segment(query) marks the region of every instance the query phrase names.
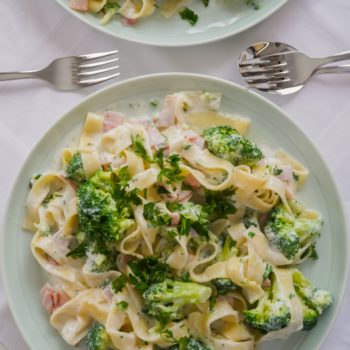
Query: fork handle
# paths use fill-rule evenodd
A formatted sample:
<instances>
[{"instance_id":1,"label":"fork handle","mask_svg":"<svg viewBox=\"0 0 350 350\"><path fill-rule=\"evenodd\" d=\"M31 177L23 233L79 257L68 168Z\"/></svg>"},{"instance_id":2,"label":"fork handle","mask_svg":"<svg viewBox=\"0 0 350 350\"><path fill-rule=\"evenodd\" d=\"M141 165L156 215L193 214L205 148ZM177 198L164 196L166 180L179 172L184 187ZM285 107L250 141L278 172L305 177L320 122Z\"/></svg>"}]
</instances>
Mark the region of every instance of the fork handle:
<instances>
[{"instance_id":1,"label":"fork handle","mask_svg":"<svg viewBox=\"0 0 350 350\"><path fill-rule=\"evenodd\" d=\"M315 71L314 75L323 74L331 74L336 73L334 74L345 73L350 73L350 65L342 65L338 66L331 66L321 67Z\"/></svg>"},{"instance_id":2,"label":"fork handle","mask_svg":"<svg viewBox=\"0 0 350 350\"><path fill-rule=\"evenodd\" d=\"M345 51L347 52L344 52L333 55L320 59L319 59L321 64L319 65L324 65L330 63L339 61L348 60L350 59L350 51Z\"/></svg>"},{"instance_id":3,"label":"fork handle","mask_svg":"<svg viewBox=\"0 0 350 350\"><path fill-rule=\"evenodd\" d=\"M18 80L21 79L32 79L39 78L39 77L36 73L38 72L36 71L24 71L20 72L8 72L0 73L0 81Z\"/></svg>"}]
</instances>

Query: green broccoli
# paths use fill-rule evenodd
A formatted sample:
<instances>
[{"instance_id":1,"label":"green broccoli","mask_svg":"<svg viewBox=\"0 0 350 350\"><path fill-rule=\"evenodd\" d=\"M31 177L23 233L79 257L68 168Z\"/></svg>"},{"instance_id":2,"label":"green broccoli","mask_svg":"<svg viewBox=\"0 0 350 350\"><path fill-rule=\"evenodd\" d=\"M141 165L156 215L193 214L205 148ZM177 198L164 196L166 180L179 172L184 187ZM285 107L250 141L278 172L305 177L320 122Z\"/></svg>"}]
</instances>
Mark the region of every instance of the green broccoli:
<instances>
[{"instance_id":1,"label":"green broccoli","mask_svg":"<svg viewBox=\"0 0 350 350\"><path fill-rule=\"evenodd\" d=\"M171 346L168 350L212 350L209 347L200 341L192 337L184 337L180 339L176 345Z\"/></svg>"},{"instance_id":2,"label":"green broccoli","mask_svg":"<svg viewBox=\"0 0 350 350\"><path fill-rule=\"evenodd\" d=\"M253 327L267 332L284 328L289 324L291 317L291 312L289 304L286 298L281 293L278 282L273 272L271 275L271 286L263 291L266 293L263 296L258 302L257 307L243 312L246 322Z\"/></svg>"},{"instance_id":3,"label":"green broccoli","mask_svg":"<svg viewBox=\"0 0 350 350\"><path fill-rule=\"evenodd\" d=\"M309 330L313 328L317 323L317 319L323 312L327 308L332 304L333 298L329 292L324 290L320 290L313 286L309 280L305 278L301 272L295 269L293 273L293 282L297 295L301 301L303 305L304 323L304 330Z\"/></svg>"},{"instance_id":4,"label":"green broccoli","mask_svg":"<svg viewBox=\"0 0 350 350\"><path fill-rule=\"evenodd\" d=\"M310 308L301 300L302 301L303 311L303 330L310 330L316 326L318 317L319 316L317 312L314 310Z\"/></svg>"},{"instance_id":5,"label":"green broccoli","mask_svg":"<svg viewBox=\"0 0 350 350\"><path fill-rule=\"evenodd\" d=\"M179 226L178 231L180 235L188 235L192 227L198 234L203 236L208 237L209 232L208 225L209 225L208 214L204 208L200 204L196 204L190 201L183 204L177 203L169 203L168 206L171 211L175 211L179 213L180 217Z\"/></svg>"},{"instance_id":6,"label":"green broccoli","mask_svg":"<svg viewBox=\"0 0 350 350\"><path fill-rule=\"evenodd\" d=\"M86 180L86 175L83 166L83 165L80 152L76 152L72 157L66 168L66 177L69 179L74 181L78 183L82 182Z\"/></svg>"},{"instance_id":7,"label":"green broccoli","mask_svg":"<svg viewBox=\"0 0 350 350\"><path fill-rule=\"evenodd\" d=\"M145 313L157 319L160 323L164 325L171 320L178 320L183 318L183 305L192 304L205 303L210 297L212 291L210 287L203 286L199 284L188 282L184 282L169 280L165 280L165 281L151 285L143 294L145 301Z\"/></svg>"},{"instance_id":8,"label":"green broccoli","mask_svg":"<svg viewBox=\"0 0 350 350\"><path fill-rule=\"evenodd\" d=\"M103 244L110 242L116 242L120 240L126 231L134 222L131 218L121 216L117 209L115 201L110 193L96 187L92 181L88 181L81 185L77 191L78 199L78 210L80 227L82 231L86 233L90 240L102 242Z\"/></svg>"},{"instance_id":9,"label":"green broccoli","mask_svg":"<svg viewBox=\"0 0 350 350\"><path fill-rule=\"evenodd\" d=\"M228 278L218 278L211 280L211 282L214 286L218 295L225 295L233 291L237 290L237 286Z\"/></svg>"},{"instance_id":10,"label":"green broccoli","mask_svg":"<svg viewBox=\"0 0 350 350\"><path fill-rule=\"evenodd\" d=\"M264 231L268 241L289 259L293 259L299 251L302 248L320 234L320 232L323 222L322 218L312 219L308 219L298 218L298 211L296 211L296 205L291 205L293 212L292 214L288 213L285 207L281 204L278 204L271 212Z\"/></svg>"},{"instance_id":11,"label":"green broccoli","mask_svg":"<svg viewBox=\"0 0 350 350\"><path fill-rule=\"evenodd\" d=\"M95 322L90 328L87 335L86 342L86 350L103 350L114 349L113 345L107 332L106 331L105 327L101 324L97 322Z\"/></svg>"},{"instance_id":12,"label":"green broccoli","mask_svg":"<svg viewBox=\"0 0 350 350\"><path fill-rule=\"evenodd\" d=\"M216 126L204 130L203 135L207 145L208 150L218 157L225 159L235 165L244 164L250 166L254 166L257 162L263 158L263 154L257 145L238 133L238 131L230 126Z\"/></svg>"},{"instance_id":13,"label":"green broccoli","mask_svg":"<svg viewBox=\"0 0 350 350\"><path fill-rule=\"evenodd\" d=\"M119 209L118 202L121 199L116 196L118 185L114 176L111 172L99 171L91 178L79 186L77 191L78 203L78 210L80 229L85 235L85 242L80 242L81 247L86 251L87 246L93 247L94 254L101 253L103 254L110 253L113 245L123 238L125 232L135 223L131 216L131 212L125 204L123 211Z\"/></svg>"}]
</instances>

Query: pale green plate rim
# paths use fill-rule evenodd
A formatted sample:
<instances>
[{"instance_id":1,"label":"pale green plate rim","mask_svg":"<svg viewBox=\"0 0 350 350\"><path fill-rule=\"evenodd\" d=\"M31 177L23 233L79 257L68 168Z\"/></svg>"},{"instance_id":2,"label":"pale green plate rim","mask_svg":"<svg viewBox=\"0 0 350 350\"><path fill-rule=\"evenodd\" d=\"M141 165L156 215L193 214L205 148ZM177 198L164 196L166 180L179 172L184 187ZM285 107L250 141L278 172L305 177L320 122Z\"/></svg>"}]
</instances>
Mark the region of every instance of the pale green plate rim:
<instances>
[{"instance_id":1,"label":"pale green plate rim","mask_svg":"<svg viewBox=\"0 0 350 350\"><path fill-rule=\"evenodd\" d=\"M109 30L108 25L104 26L94 23L89 15L82 14L69 8L66 3L67 0L55 0L60 5L67 11L83 22L100 31L114 37L125 40L141 44L162 47L182 47L198 45L218 41L240 33L258 24L266 19L279 10L284 5L289 1L287 0L279 0L279 3L265 11L257 10L253 20L249 21L243 21L243 24L237 28L228 26L226 32L218 35L208 35L208 38L198 39L194 37L193 41L191 36L185 35L177 41L171 43L161 42L157 42L155 38L148 37L140 38L138 34L129 37L127 33L124 34L122 29L121 33Z\"/></svg>"},{"instance_id":2,"label":"pale green plate rim","mask_svg":"<svg viewBox=\"0 0 350 350\"><path fill-rule=\"evenodd\" d=\"M281 109L265 98L251 91L245 89L236 84L220 79L203 75L184 73L163 73L137 77L113 85L96 92L85 99L69 111L52 126L38 142L24 163L21 170L18 175L8 200L2 228L1 245L1 267L6 292L11 311L18 327L27 343L34 349L38 349L35 342L35 336L27 329L26 324L30 319L23 319L24 315L21 311L20 304L22 301L18 302L15 293L21 294L11 287L18 282L13 281L20 277L11 275L11 270L14 266L9 265L11 257L11 241L16 239L6 233L11 221L11 209L13 204L15 207L16 197L15 199L16 188L20 183L21 179L21 175L29 165L33 157L54 129L59 129L60 125L67 122L68 117L80 108L84 111L84 105L104 94L111 93L114 89L126 86L127 88L144 81L156 83L159 80L165 79L170 82L173 79L180 79L184 81L195 81L198 86L202 84L216 84L231 90L239 94L246 94L248 100L250 99L258 105L265 105L276 113L279 117L280 123L290 130L299 133L298 138L303 143L307 143L310 151L317 159L320 163L324 176L332 189L334 202L332 204L338 208L341 221L339 224L342 230L342 249L345 256L341 257L343 270L340 272L341 278L336 289L337 301L329 311L327 318L327 324L323 325L324 331L321 336L317 330L317 328L310 333L315 333L313 336L309 335L304 340L313 343L313 349L318 349L324 341L328 334L334 322L344 296L349 269L349 243L347 222L343 205L336 184L330 171L326 163L314 145L304 133ZM21 202L16 205L23 205Z\"/></svg>"}]
</instances>

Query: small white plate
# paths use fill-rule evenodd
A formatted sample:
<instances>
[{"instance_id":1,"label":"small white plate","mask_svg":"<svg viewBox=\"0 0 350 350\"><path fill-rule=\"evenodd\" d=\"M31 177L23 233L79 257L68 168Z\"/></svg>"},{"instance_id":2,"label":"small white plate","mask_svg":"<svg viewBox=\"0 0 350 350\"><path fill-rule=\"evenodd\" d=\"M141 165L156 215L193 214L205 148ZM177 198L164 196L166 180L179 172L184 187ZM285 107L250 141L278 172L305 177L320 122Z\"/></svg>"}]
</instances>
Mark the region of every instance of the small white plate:
<instances>
[{"instance_id":1,"label":"small white plate","mask_svg":"<svg viewBox=\"0 0 350 350\"><path fill-rule=\"evenodd\" d=\"M57 0L58 3L78 18L93 27L110 35L127 40L145 44L160 46L187 46L206 43L219 40L243 31L255 25L270 16L287 2L287 0L259 0L261 6L259 10L255 10L250 6L246 6L246 0L211 0L206 8L200 0L196 0L188 6L200 16L196 26L192 26L187 22L181 19L179 15L175 15L169 19L165 19L158 13L143 19L133 26L123 26L118 18L115 18L105 26L101 26L99 16L89 13L83 13L69 9L69 0Z\"/></svg>"}]
</instances>

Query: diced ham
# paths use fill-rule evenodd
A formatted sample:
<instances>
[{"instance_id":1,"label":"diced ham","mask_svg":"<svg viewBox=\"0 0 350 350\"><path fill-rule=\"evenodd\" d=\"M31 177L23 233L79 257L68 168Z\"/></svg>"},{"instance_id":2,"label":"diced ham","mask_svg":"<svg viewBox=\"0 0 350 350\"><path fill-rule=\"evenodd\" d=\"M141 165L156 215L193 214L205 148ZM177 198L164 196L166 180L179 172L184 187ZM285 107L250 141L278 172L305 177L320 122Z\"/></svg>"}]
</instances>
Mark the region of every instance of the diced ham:
<instances>
[{"instance_id":1,"label":"diced ham","mask_svg":"<svg viewBox=\"0 0 350 350\"><path fill-rule=\"evenodd\" d=\"M59 289L56 290L49 285L51 284L45 284L45 285L40 291L40 293L42 297L42 306L50 313L70 300L70 297L63 291Z\"/></svg>"},{"instance_id":2,"label":"diced ham","mask_svg":"<svg viewBox=\"0 0 350 350\"><path fill-rule=\"evenodd\" d=\"M150 127L146 129L148 133L151 146L152 146L157 150L164 147L161 146L164 146L165 142L165 138L159 132L155 127Z\"/></svg>"},{"instance_id":3,"label":"diced ham","mask_svg":"<svg viewBox=\"0 0 350 350\"><path fill-rule=\"evenodd\" d=\"M71 0L70 3L70 8L71 8L78 11L88 11L88 0Z\"/></svg>"},{"instance_id":4,"label":"diced ham","mask_svg":"<svg viewBox=\"0 0 350 350\"><path fill-rule=\"evenodd\" d=\"M180 202L184 202L190 199L193 193L191 192L193 191L179 191L178 195L177 196L177 200Z\"/></svg>"},{"instance_id":5,"label":"diced ham","mask_svg":"<svg viewBox=\"0 0 350 350\"><path fill-rule=\"evenodd\" d=\"M205 141L200 135L192 130L187 130L185 134L185 138L192 143L193 143L202 148L204 147Z\"/></svg>"},{"instance_id":6,"label":"diced ham","mask_svg":"<svg viewBox=\"0 0 350 350\"><path fill-rule=\"evenodd\" d=\"M198 182L198 181L192 174L188 174L190 175L187 175L184 181L187 184L194 188L200 188L201 186L200 182Z\"/></svg>"},{"instance_id":7,"label":"diced ham","mask_svg":"<svg viewBox=\"0 0 350 350\"><path fill-rule=\"evenodd\" d=\"M291 181L293 178L293 169L289 166L284 166L284 165L279 167L282 171L280 175L278 175L278 178L283 181Z\"/></svg>"},{"instance_id":8,"label":"diced ham","mask_svg":"<svg viewBox=\"0 0 350 350\"><path fill-rule=\"evenodd\" d=\"M103 289L105 290L103 290L107 300L110 302L112 302L113 298L114 298L114 294L111 287L111 284L109 284Z\"/></svg>"},{"instance_id":9,"label":"diced ham","mask_svg":"<svg viewBox=\"0 0 350 350\"><path fill-rule=\"evenodd\" d=\"M176 95L167 95L165 99L163 107L158 116L158 120L156 122L157 126L161 128L165 128L170 127L170 126L175 124L175 120L176 116L175 113L176 109L177 97Z\"/></svg>"},{"instance_id":10,"label":"diced ham","mask_svg":"<svg viewBox=\"0 0 350 350\"><path fill-rule=\"evenodd\" d=\"M109 111L105 113L105 116L103 126L103 131L106 132L110 131L111 130L124 123L124 116L121 114L117 112L113 111Z\"/></svg>"},{"instance_id":11,"label":"diced ham","mask_svg":"<svg viewBox=\"0 0 350 350\"><path fill-rule=\"evenodd\" d=\"M121 22L123 26L131 26L136 24L137 23L137 19L133 19L127 18L122 16L121 18Z\"/></svg>"},{"instance_id":12,"label":"diced ham","mask_svg":"<svg viewBox=\"0 0 350 350\"><path fill-rule=\"evenodd\" d=\"M180 219L180 215L176 212L172 212L170 215L171 219L171 225L175 226L176 225L179 223Z\"/></svg>"},{"instance_id":13,"label":"diced ham","mask_svg":"<svg viewBox=\"0 0 350 350\"><path fill-rule=\"evenodd\" d=\"M269 279L264 279L262 285L263 288L269 288L271 285L271 280Z\"/></svg>"}]
</instances>

